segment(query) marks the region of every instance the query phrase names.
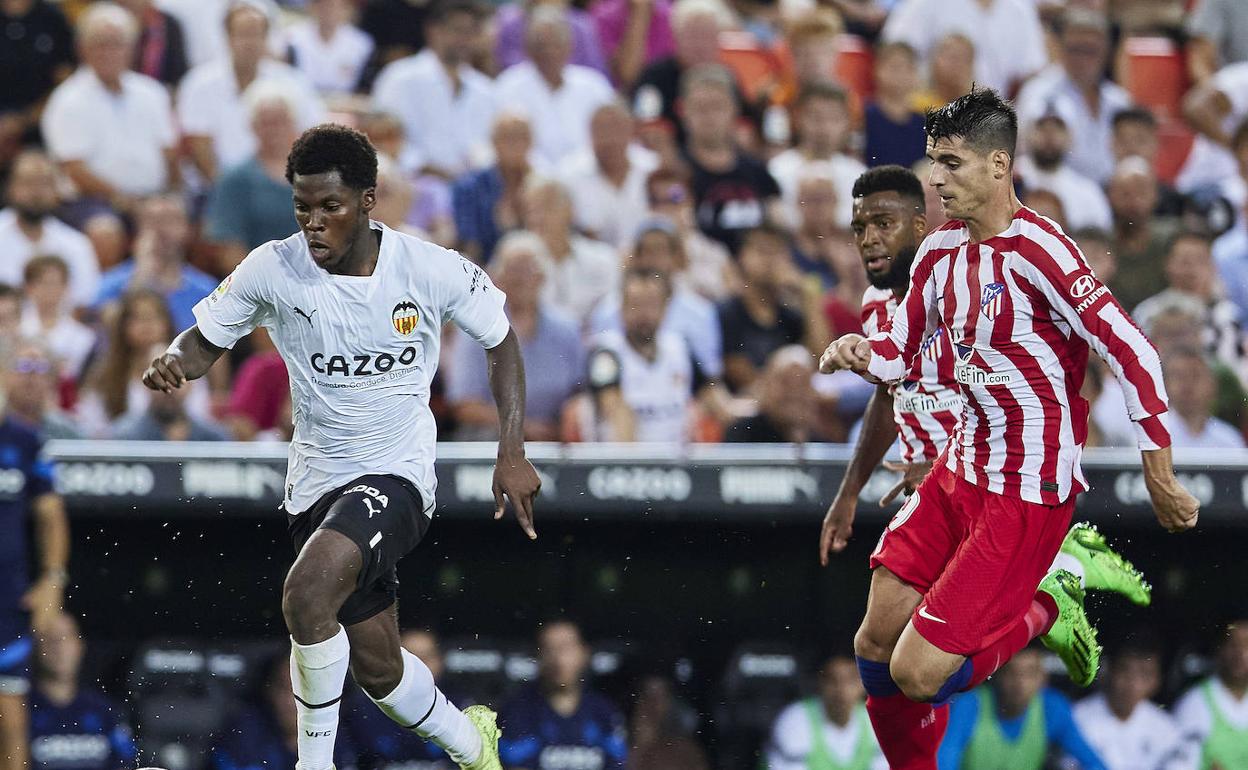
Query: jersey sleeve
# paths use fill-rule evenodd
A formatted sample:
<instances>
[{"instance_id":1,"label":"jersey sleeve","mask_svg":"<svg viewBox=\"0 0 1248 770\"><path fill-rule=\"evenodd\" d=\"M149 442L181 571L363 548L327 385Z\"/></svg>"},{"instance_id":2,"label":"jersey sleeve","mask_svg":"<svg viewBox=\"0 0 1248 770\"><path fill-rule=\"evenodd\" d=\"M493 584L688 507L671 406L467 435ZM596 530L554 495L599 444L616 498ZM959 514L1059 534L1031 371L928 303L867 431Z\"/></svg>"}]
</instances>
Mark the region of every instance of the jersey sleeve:
<instances>
[{"instance_id":1,"label":"jersey sleeve","mask_svg":"<svg viewBox=\"0 0 1248 770\"><path fill-rule=\"evenodd\" d=\"M264 245L253 251L216 288L192 308L198 328L208 342L220 348L232 348L237 341L251 332L270 317L272 306L270 295L268 274L273 266L269 256L271 247Z\"/></svg>"},{"instance_id":2,"label":"jersey sleeve","mask_svg":"<svg viewBox=\"0 0 1248 770\"><path fill-rule=\"evenodd\" d=\"M510 324L504 310L505 294L495 286L482 268L456 254L453 263L446 268L443 321L454 321L457 326L486 349L494 348L502 342L510 330Z\"/></svg>"},{"instance_id":3,"label":"jersey sleeve","mask_svg":"<svg viewBox=\"0 0 1248 770\"><path fill-rule=\"evenodd\" d=\"M860 318L864 334L869 337L879 332L888 319L887 306L872 295L869 289L862 299Z\"/></svg>"},{"instance_id":4,"label":"jersey sleeve","mask_svg":"<svg viewBox=\"0 0 1248 770\"><path fill-rule=\"evenodd\" d=\"M1170 447L1170 435L1159 417L1169 410L1158 353L1104 284L1094 274L1077 246L1062 234L1054 234L1040 244L1045 253L1021 260L1021 276L1041 295L1054 312L1108 364L1121 385L1128 413L1135 426L1138 446L1142 451Z\"/></svg>"},{"instance_id":5,"label":"jersey sleeve","mask_svg":"<svg viewBox=\"0 0 1248 770\"><path fill-rule=\"evenodd\" d=\"M938 321L934 269L939 257L929 248L921 248L921 252L916 258L911 270L910 287L891 320L884 324L877 333L868 336L873 353L867 371L884 382L898 382L908 372L924 338L936 327Z\"/></svg>"}]
</instances>

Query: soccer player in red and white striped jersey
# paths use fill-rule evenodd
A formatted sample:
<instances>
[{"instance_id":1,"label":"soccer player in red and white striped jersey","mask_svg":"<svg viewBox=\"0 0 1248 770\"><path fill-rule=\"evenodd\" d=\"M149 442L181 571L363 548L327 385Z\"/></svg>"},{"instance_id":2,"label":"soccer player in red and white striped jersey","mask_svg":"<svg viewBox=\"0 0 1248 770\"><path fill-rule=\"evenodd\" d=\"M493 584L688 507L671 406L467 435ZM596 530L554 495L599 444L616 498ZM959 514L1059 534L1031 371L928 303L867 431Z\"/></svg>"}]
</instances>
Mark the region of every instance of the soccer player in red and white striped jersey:
<instances>
[{"instance_id":1,"label":"soccer player in red and white striped jersey","mask_svg":"<svg viewBox=\"0 0 1248 770\"><path fill-rule=\"evenodd\" d=\"M1086 487L1078 464L1087 429L1087 404L1079 395L1090 347L1109 363L1122 385L1138 434L1146 481L1158 519L1170 531L1182 531L1196 524L1199 504L1174 478L1167 432L1159 419L1167 407L1156 351L1088 267L1083 255L1054 223L1021 206L1011 182L1018 124L1013 108L991 90L976 90L927 116L930 180L950 221L924 239L913 264L909 290L891 322L873 336L847 335L829 345L821 363L822 370L851 369L878 383L902 379L929 333L943 327L956 356L955 376L967 401L960 424L932 471L890 523L872 557L873 575L867 615L854 643L868 694L868 713L893 770L933 770L946 714L934 705L981 682L1033 638L1040 636L1083 681L1090 681L1100 652L1082 607L1082 588L1068 571L1045 577L1065 537L1077 493Z\"/></svg>"}]
</instances>

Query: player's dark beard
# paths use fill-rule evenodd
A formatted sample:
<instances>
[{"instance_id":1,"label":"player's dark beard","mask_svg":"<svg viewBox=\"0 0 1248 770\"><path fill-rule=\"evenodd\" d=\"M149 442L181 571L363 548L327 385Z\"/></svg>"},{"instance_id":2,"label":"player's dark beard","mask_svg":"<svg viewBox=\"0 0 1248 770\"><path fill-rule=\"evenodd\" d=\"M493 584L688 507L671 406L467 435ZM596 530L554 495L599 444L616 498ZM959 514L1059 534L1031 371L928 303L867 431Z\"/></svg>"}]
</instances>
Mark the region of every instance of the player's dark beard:
<instances>
[{"instance_id":1,"label":"player's dark beard","mask_svg":"<svg viewBox=\"0 0 1248 770\"><path fill-rule=\"evenodd\" d=\"M908 246L891 259L888 271L882 275L868 273L869 282L877 289L890 290L903 289L908 286L910 269L916 253L915 246Z\"/></svg>"}]
</instances>

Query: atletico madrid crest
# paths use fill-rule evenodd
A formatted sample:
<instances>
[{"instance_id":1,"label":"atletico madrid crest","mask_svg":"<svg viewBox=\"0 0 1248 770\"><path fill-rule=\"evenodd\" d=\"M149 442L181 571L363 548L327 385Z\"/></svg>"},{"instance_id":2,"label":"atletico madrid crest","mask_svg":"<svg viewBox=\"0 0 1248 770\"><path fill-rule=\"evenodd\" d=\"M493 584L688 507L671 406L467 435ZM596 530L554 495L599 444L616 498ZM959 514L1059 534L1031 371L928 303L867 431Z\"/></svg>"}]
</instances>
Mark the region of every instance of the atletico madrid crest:
<instances>
[{"instance_id":1,"label":"atletico madrid crest","mask_svg":"<svg viewBox=\"0 0 1248 770\"><path fill-rule=\"evenodd\" d=\"M1001 310L1005 285L1000 282L995 282L987 284L983 287L981 300L981 311L984 317L989 320L995 319Z\"/></svg>"},{"instance_id":2,"label":"atletico madrid crest","mask_svg":"<svg viewBox=\"0 0 1248 770\"><path fill-rule=\"evenodd\" d=\"M405 300L394 307L392 314L392 323L396 331L404 337L409 336L416 330L419 320L419 312L417 307L411 300Z\"/></svg>"}]
</instances>

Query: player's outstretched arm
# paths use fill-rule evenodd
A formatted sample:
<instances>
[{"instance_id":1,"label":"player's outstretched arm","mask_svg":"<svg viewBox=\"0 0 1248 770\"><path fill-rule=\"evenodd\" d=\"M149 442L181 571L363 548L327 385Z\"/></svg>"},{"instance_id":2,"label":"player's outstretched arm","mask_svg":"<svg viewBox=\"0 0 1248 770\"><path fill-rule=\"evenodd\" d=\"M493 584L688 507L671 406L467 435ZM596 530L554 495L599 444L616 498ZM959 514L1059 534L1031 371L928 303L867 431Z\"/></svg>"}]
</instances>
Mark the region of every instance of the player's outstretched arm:
<instances>
[{"instance_id":1,"label":"player's outstretched arm","mask_svg":"<svg viewBox=\"0 0 1248 770\"><path fill-rule=\"evenodd\" d=\"M1199 513L1199 502L1176 478L1173 470L1171 449L1167 447L1159 449L1141 451L1146 485L1159 523L1170 532L1180 532L1188 530L1196 526Z\"/></svg>"},{"instance_id":2,"label":"player's outstretched arm","mask_svg":"<svg viewBox=\"0 0 1248 770\"><path fill-rule=\"evenodd\" d=\"M893 399L888 388L882 385L877 387L867 407L855 449L835 498L828 510L823 522L819 546L820 565L827 566L830 553L838 553L845 548L851 535L859 493L896 438L896 428L892 409Z\"/></svg>"},{"instance_id":3,"label":"player's outstretched arm","mask_svg":"<svg viewBox=\"0 0 1248 770\"><path fill-rule=\"evenodd\" d=\"M165 352L156 358L144 373L142 380L145 386L153 390L168 392L183 385L187 381L200 378L206 373L225 350L210 343L194 324L176 337Z\"/></svg>"},{"instance_id":4,"label":"player's outstretched arm","mask_svg":"<svg viewBox=\"0 0 1248 770\"><path fill-rule=\"evenodd\" d=\"M861 334L846 334L829 344L822 355L820 361L820 372L825 373L831 373L840 370L849 370L865 375L872 356L871 344Z\"/></svg>"},{"instance_id":5,"label":"player's outstretched arm","mask_svg":"<svg viewBox=\"0 0 1248 770\"><path fill-rule=\"evenodd\" d=\"M531 540L537 537L533 521L534 502L541 487L541 480L524 453L525 372L519 343L514 330L509 330L503 341L486 352L490 386L499 414L500 435L497 460L493 482L493 491L496 503L495 519L501 519L505 509L504 496L510 500L519 524Z\"/></svg>"}]
</instances>

